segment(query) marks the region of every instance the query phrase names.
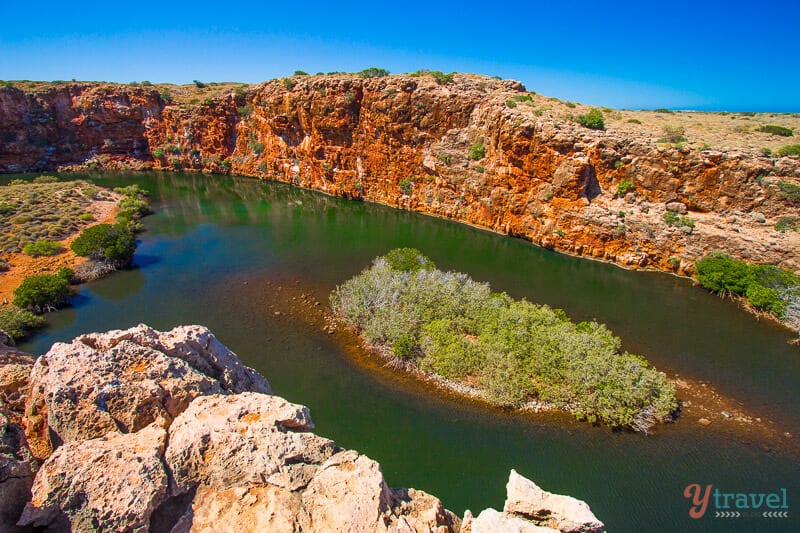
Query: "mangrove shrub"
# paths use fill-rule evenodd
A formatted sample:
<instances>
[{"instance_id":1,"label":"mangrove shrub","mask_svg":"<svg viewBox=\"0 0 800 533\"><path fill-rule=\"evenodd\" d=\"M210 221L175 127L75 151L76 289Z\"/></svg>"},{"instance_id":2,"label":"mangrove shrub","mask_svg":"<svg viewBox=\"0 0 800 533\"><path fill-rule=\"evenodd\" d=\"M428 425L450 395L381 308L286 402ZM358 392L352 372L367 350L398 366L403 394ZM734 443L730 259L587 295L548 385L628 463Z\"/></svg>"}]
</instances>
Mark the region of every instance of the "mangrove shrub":
<instances>
[{"instance_id":1,"label":"mangrove shrub","mask_svg":"<svg viewBox=\"0 0 800 533\"><path fill-rule=\"evenodd\" d=\"M387 356L416 363L420 368L451 379L476 383L492 401L503 405L520 406L530 400L541 400L571 412L580 418L613 426L646 429L676 408L674 387L641 357L622 351L620 340L605 326L594 321L574 323L561 311L492 291L488 284L474 281L465 273L439 271L428 258L413 248L395 249L374 260L372 266L335 289L331 297L333 309L345 321L356 328L368 344Z\"/></svg>"}]
</instances>

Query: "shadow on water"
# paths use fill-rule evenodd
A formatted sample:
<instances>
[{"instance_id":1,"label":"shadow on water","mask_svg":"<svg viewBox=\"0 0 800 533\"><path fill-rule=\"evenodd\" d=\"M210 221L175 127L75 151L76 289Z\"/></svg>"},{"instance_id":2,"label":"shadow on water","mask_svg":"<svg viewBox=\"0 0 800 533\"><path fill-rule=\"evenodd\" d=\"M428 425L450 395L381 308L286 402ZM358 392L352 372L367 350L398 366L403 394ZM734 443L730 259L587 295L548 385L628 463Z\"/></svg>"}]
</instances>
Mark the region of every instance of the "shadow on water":
<instances>
[{"instance_id":1,"label":"shadow on water","mask_svg":"<svg viewBox=\"0 0 800 533\"><path fill-rule=\"evenodd\" d=\"M136 267L82 287L73 308L49 315L47 330L21 347L41 354L55 341L67 341L84 332L123 328L143 322L160 329L191 323L206 325L247 363L266 375L277 393L310 407L319 433L380 460L390 485L420 487L438 496L455 512L502 506L508 470L512 467L550 490L586 499L611 531L797 531L798 520L739 519L736 523L712 517L690 520L682 489L689 483L711 484L726 492L773 492L787 487L791 509L800 509L800 462L797 456L684 420L649 437L588 426L563 416L532 416L504 412L425 391L417 385L357 363L336 337L280 311L291 305L280 285L291 282L325 303L330 290L394 246L416 246L432 258L440 268L460 270L514 296L564 309L575 321L594 318L611 326L628 351L645 354L658 368L707 381L744 402L756 416L769 416L784 429L800 436L800 350L787 344L790 333L753 317L681 279L666 274L631 272L606 264L555 254L521 241L443 220L369 204L340 200L304 190L243 178L177 173L87 174L97 184L115 186L135 182L150 191L156 213L147 219L135 260Z\"/></svg>"}]
</instances>

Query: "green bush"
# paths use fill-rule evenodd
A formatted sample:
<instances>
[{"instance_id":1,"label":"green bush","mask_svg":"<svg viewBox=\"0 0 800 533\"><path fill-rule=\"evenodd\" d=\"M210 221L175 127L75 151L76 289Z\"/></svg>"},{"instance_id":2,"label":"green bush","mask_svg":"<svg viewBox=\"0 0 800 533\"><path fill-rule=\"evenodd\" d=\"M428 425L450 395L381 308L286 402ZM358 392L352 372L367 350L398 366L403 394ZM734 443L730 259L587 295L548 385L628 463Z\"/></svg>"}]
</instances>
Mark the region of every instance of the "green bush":
<instances>
[{"instance_id":1,"label":"green bush","mask_svg":"<svg viewBox=\"0 0 800 533\"><path fill-rule=\"evenodd\" d=\"M787 145L780 148L776 151L777 155L782 157L789 156L793 156L800 155L800 144L793 145Z\"/></svg>"},{"instance_id":2,"label":"green bush","mask_svg":"<svg viewBox=\"0 0 800 533\"><path fill-rule=\"evenodd\" d=\"M62 246L57 242L42 239L35 242L24 245L23 249L23 253L32 257L51 256L55 255L63 250Z\"/></svg>"},{"instance_id":3,"label":"green bush","mask_svg":"<svg viewBox=\"0 0 800 533\"><path fill-rule=\"evenodd\" d=\"M792 203L800 202L800 186L793 183L786 181L782 180L777 183L780 193L781 197L787 200Z\"/></svg>"},{"instance_id":4,"label":"green bush","mask_svg":"<svg viewBox=\"0 0 800 533\"><path fill-rule=\"evenodd\" d=\"M680 216L676 213L671 211L666 211L663 216L663 220L668 226L672 226L689 229L690 230L695 227L695 221L691 217L687 216Z\"/></svg>"},{"instance_id":5,"label":"green bush","mask_svg":"<svg viewBox=\"0 0 800 533\"><path fill-rule=\"evenodd\" d=\"M627 193L635 190L635 184L630 180L626 179L622 179L617 186L617 195L621 197L626 195Z\"/></svg>"},{"instance_id":6,"label":"green bush","mask_svg":"<svg viewBox=\"0 0 800 533\"><path fill-rule=\"evenodd\" d=\"M295 70L293 75L296 76L306 76L310 75L306 72L301 70Z\"/></svg>"},{"instance_id":7,"label":"green bush","mask_svg":"<svg viewBox=\"0 0 800 533\"><path fill-rule=\"evenodd\" d=\"M627 123L636 124L642 124L642 123L639 119L633 118L631 118L626 121Z\"/></svg>"},{"instance_id":8,"label":"green bush","mask_svg":"<svg viewBox=\"0 0 800 533\"><path fill-rule=\"evenodd\" d=\"M794 135L792 129L781 126L775 125L764 125L757 129L757 131L774 135L784 136L789 137Z\"/></svg>"},{"instance_id":9,"label":"green bush","mask_svg":"<svg viewBox=\"0 0 800 533\"><path fill-rule=\"evenodd\" d=\"M23 309L27 309L39 313L50 307L58 307L65 304L69 291L68 281L61 276L48 274L41 274L28 277L13 291L14 296L13 305Z\"/></svg>"},{"instance_id":10,"label":"green bush","mask_svg":"<svg viewBox=\"0 0 800 533\"><path fill-rule=\"evenodd\" d=\"M644 430L676 407L674 389L662 374L649 367L643 358L620 351L620 341L604 326L595 322L574 324L562 312L524 301L516 301L503 293L493 293L488 284L475 282L463 273L438 271L417 249L400 249L376 259L372 267L336 288L331 297L333 309L345 321L358 329L368 344L393 357L448 378L476 383L492 401L504 405L521 406L528 400L537 399L570 411L580 418L601 422L617 427L629 427Z\"/></svg>"},{"instance_id":11,"label":"green bush","mask_svg":"<svg viewBox=\"0 0 800 533\"><path fill-rule=\"evenodd\" d=\"M755 308L771 312L781 317L789 303L787 299L792 291L798 284L798 278L793 272L770 265L763 265L751 264L734 259L724 254L714 253L698 261L695 265L698 280L705 289L722 294L732 294L745 296L750 304Z\"/></svg>"},{"instance_id":12,"label":"green bush","mask_svg":"<svg viewBox=\"0 0 800 533\"><path fill-rule=\"evenodd\" d=\"M483 159L485 156L485 146L483 142L477 142L471 145L469 155L470 159L477 161Z\"/></svg>"},{"instance_id":13,"label":"green bush","mask_svg":"<svg viewBox=\"0 0 800 533\"><path fill-rule=\"evenodd\" d=\"M0 330L4 331L10 336L15 339L20 339L25 338L29 330L39 328L45 326L45 319L33 313L15 306L5 306L0 309Z\"/></svg>"},{"instance_id":14,"label":"green bush","mask_svg":"<svg viewBox=\"0 0 800 533\"><path fill-rule=\"evenodd\" d=\"M413 181L407 178L403 178L399 183L399 187L402 193L409 196L412 193L413 189Z\"/></svg>"},{"instance_id":15,"label":"green bush","mask_svg":"<svg viewBox=\"0 0 800 533\"><path fill-rule=\"evenodd\" d=\"M117 225L113 226L109 224L99 224L85 229L71 244L71 248L78 256L87 257L96 261L105 261L120 266L129 265L135 250L135 239L133 233L127 229Z\"/></svg>"},{"instance_id":16,"label":"green bush","mask_svg":"<svg viewBox=\"0 0 800 533\"><path fill-rule=\"evenodd\" d=\"M745 295L749 303L757 309L772 312L779 316L783 313L786 303L781 300L778 291L775 289L767 287L757 283L752 283L747 288Z\"/></svg>"},{"instance_id":17,"label":"green bush","mask_svg":"<svg viewBox=\"0 0 800 533\"><path fill-rule=\"evenodd\" d=\"M508 99L506 102L507 107L511 108L515 108L518 106L517 101L516 101L513 99Z\"/></svg>"},{"instance_id":18,"label":"green bush","mask_svg":"<svg viewBox=\"0 0 800 533\"><path fill-rule=\"evenodd\" d=\"M362 78L368 78L385 77L389 75L389 71L385 69L373 67L371 67L358 72L357 75Z\"/></svg>"},{"instance_id":19,"label":"green bush","mask_svg":"<svg viewBox=\"0 0 800 533\"><path fill-rule=\"evenodd\" d=\"M685 128L681 126L665 125L662 129L665 137L660 138L657 142L661 142L678 143L685 142L688 140L685 136Z\"/></svg>"},{"instance_id":20,"label":"green bush","mask_svg":"<svg viewBox=\"0 0 800 533\"><path fill-rule=\"evenodd\" d=\"M778 231L782 232L793 231L798 231L798 220L796 217L788 216L783 216L779 218L774 227Z\"/></svg>"},{"instance_id":21,"label":"green bush","mask_svg":"<svg viewBox=\"0 0 800 533\"><path fill-rule=\"evenodd\" d=\"M397 248L390 251L385 257L386 263L392 270L406 272L416 272L421 269L428 270L435 269L435 265L432 260L423 254L417 248Z\"/></svg>"},{"instance_id":22,"label":"green bush","mask_svg":"<svg viewBox=\"0 0 800 533\"><path fill-rule=\"evenodd\" d=\"M601 130L605 130L605 125L603 113L600 109L595 108L585 114L579 115L576 117L576 121L583 126L590 129Z\"/></svg>"},{"instance_id":23,"label":"green bush","mask_svg":"<svg viewBox=\"0 0 800 533\"><path fill-rule=\"evenodd\" d=\"M42 175L37 177L31 182L34 183L41 184L52 183L56 183L58 182L58 178L54 176L44 175Z\"/></svg>"}]
</instances>

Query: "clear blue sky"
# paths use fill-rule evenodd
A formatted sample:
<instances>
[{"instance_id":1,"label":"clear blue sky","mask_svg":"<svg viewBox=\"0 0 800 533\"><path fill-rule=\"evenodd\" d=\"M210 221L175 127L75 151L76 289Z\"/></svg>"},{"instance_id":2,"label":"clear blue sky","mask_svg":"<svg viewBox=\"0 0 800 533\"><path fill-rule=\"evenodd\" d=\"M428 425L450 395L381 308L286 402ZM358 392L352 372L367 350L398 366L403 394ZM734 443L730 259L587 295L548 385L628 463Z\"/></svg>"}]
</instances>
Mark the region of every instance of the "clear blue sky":
<instances>
[{"instance_id":1,"label":"clear blue sky","mask_svg":"<svg viewBox=\"0 0 800 533\"><path fill-rule=\"evenodd\" d=\"M540 93L590 104L629 108L658 107L748 110L800 111L800 4L795 0L749 2L709 0L659 2L537 1L518 2L350 1L255 2L147 1L119 2L3 1L3 26L0 32L0 79L139 81L186 83L193 80L258 82L297 71L354 71L375 65L395 73L426 69L482 73L516 79Z\"/></svg>"}]
</instances>

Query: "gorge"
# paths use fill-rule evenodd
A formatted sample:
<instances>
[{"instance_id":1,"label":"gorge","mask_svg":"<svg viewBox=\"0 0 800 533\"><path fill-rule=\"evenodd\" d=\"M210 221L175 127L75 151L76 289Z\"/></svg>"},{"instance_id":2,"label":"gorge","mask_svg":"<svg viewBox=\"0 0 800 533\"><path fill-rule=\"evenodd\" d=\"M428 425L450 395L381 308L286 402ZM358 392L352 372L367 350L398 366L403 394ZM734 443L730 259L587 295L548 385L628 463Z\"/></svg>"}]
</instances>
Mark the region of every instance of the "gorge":
<instances>
[{"instance_id":1,"label":"gorge","mask_svg":"<svg viewBox=\"0 0 800 533\"><path fill-rule=\"evenodd\" d=\"M354 75L295 76L253 85L151 86L69 82L51 83L17 82L0 88L0 172L19 172L61 168L176 169L238 174L285 182L338 196L367 200L457 220L523 238L551 249L626 265L690 274L695 260L716 250L740 259L800 270L798 232L775 230L778 220L797 207L800 166L798 158L775 155L785 138L758 132L757 126L768 119L798 126L796 116L723 116L707 113L638 112L605 110L606 130L588 129L574 119L590 108L530 93L518 82L461 74L443 78L425 74L364 78ZM672 224L663 215L673 212L689 218Z\"/></svg>"},{"instance_id":2,"label":"gorge","mask_svg":"<svg viewBox=\"0 0 800 533\"><path fill-rule=\"evenodd\" d=\"M762 155L759 147L782 141L749 133L751 145L703 144L702 135L692 129L692 114L609 111L606 131L588 130L568 117L589 109L527 93L515 82L463 75L444 85L428 75L363 79L349 75L286 78L257 86L224 85L201 89L72 83L18 84L0 90L0 167L7 173L60 168L111 186L137 182L152 192L157 213L146 225L134 269L82 288L73 308L49 317L50 328L22 348L42 355L54 341L66 341L82 333L131 326L144 320L164 330L182 323L205 323L227 339L290 400L310 404L326 435L380 459L391 485L428 487L456 510L485 508L483 486L497 497L510 466L532 472L544 461L543 485L586 499L610 528L626 529L652 518L662 525L677 516L682 526L691 527L680 490L699 475L727 485L783 483L796 468L796 449L769 448L727 432L722 418L701 430L692 418L644 442L632 436L579 427L561 418L537 420L417 395L420 390L353 367L332 340L287 311L289 301L311 293L321 301L334 287L391 246L417 245L444 267L462 270L516 296L565 309L570 318L608 322L631 351L646 354L659 368L711 382L787 433L800 433L793 406L797 400L797 357L786 332L746 315L680 279L649 273L634 273L550 253L521 242L409 213L417 211L524 238L552 249L627 266L690 274L694 260L717 249L746 260L771 262L797 271L797 232L778 232L773 226L793 208L795 200L780 184L798 184L797 159ZM245 175L405 209L394 211L238 177L197 175L188 171ZM658 142L662 124L685 121L690 143ZM692 218L694 227L668 225L663 217L667 211ZM724 530L724 522L694 524Z\"/></svg>"}]
</instances>

